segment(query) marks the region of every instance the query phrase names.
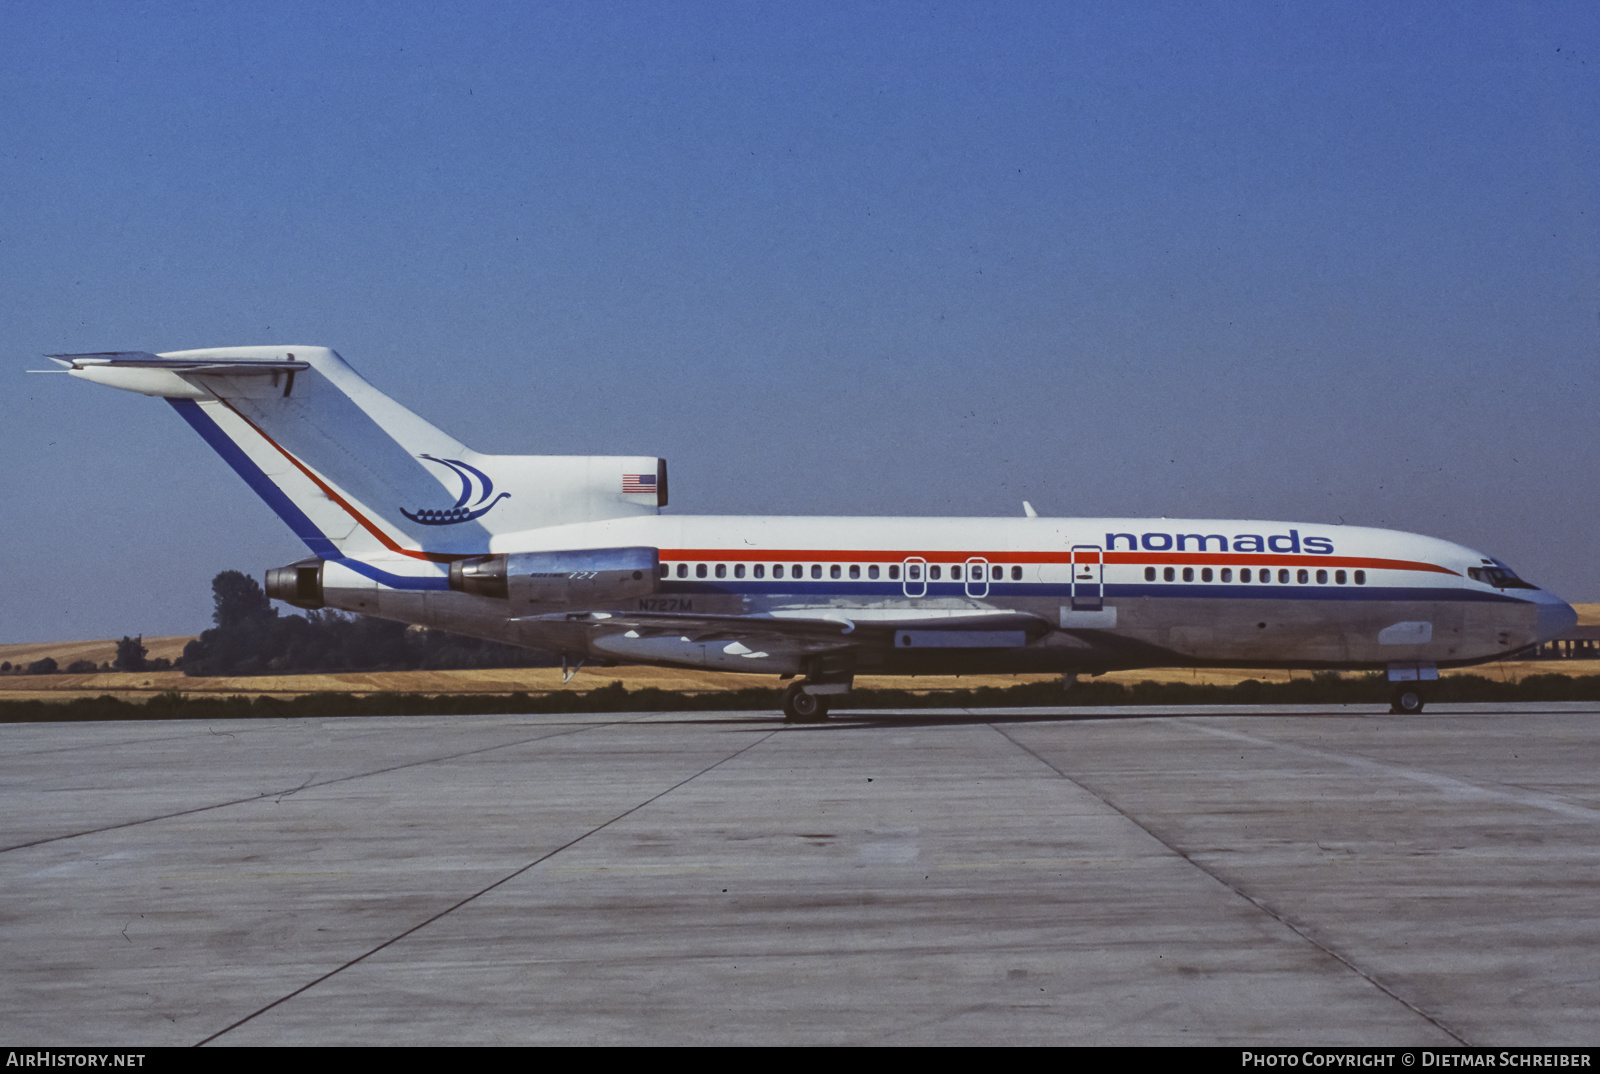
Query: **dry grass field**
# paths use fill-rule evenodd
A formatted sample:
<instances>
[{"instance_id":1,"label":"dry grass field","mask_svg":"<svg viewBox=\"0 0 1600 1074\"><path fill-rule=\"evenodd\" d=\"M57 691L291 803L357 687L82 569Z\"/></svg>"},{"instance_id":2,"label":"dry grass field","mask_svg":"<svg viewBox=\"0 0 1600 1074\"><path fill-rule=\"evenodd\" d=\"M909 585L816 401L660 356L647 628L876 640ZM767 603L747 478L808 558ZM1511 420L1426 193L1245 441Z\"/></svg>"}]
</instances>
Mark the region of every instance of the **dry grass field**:
<instances>
[{"instance_id":1,"label":"dry grass field","mask_svg":"<svg viewBox=\"0 0 1600 1074\"><path fill-rule=\"evenodd\" d=\"M326 691L360 694L395 692L427 694L503 694L519 691L536 694L565 691L587 691L618 680L630 689L653 687L692 694L779 684L775 677L636 666L584 668L565 685L557 668L330 673L306 675L188 678L181 671L0 676L0 700L58 699L107 695L131 701L173 691L194 696L268 695L285 698ZM1269 683L1310 676L1306 671L1227 669L1158 668L1109 673L1103 680L1131 684L1143 681L1200 683L1230 685L1252 678ZM0 645L0 659L20 667L49 655L63 668L78 659L107 664L115 658L114 640ZM985 675L954 677L862 676L855 681L859 687L916 691L1008 685L1052 679L1049 675ZM1504 661L1444 674L1474 674L1513 682L1534 674L1600 675L1600 660L1557 661ZM144 638L149 657L177 658L190 636ZM1580 625L1600 625L1600 604L1577 605Z\"/></svg>"},{"instance_id":2,"label":"dry grass field","mask_svg":"<svg viewBox=\"0 0 1600 1074\"><path fill-rule=\"evenodd\" d=\"M90 660L98 664L114 662L118 639L103 640L70 642L41 642L0 645L0 661L8 662L14 666L24 666L47 657L53 658L62 669L77 660ZM182 636L143 638L149 659L165 658L173 661L181 656L184 647L194 637Z\"/></svg>"}]
</instances>

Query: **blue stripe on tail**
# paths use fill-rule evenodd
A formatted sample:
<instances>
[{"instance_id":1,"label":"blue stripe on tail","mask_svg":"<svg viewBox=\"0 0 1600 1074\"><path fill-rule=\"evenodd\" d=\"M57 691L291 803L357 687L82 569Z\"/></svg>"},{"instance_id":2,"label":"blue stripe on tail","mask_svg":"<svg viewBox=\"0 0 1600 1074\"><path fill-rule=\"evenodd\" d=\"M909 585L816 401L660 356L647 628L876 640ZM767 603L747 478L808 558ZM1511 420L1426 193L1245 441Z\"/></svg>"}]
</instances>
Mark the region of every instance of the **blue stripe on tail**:
<instances>
[{"instance_id":1,"label":"blue stripe on tail","mask_svg":"<svg viewBox=\"0 0 1600 1074\"><path fill-rule=\"evenodd\" d=\"M346 559L336 545L323 534L312 521L217 424L193 399L167 398L168 402L235 471L317 556L327 560L338 560L357 572L392 588L416 590L448 590L448 579L441 576L415 577L393 574L358 560Z\"/></svg>"},{"instance_id":2,"label":"blue stripe on tail","mask_svg":"<svg viewBox=\"0 0 1600 1074\"><path fill-rule=\"evenodd\" d=\"M343 558L342 553L316 526L312 521L217 424L193 399L167 398L168 402L235 471L317 556L332 560Z\"/></svg>"}]
</instances>

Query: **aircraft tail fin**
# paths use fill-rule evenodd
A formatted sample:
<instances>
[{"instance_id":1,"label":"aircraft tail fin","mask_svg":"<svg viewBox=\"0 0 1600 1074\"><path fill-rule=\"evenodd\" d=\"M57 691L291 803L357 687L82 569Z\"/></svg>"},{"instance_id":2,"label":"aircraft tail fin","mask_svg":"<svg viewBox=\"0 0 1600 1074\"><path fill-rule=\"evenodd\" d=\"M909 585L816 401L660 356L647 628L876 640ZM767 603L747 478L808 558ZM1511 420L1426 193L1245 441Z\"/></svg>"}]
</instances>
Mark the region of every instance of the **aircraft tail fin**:
<instances>
[{"instance_id":1,"label":"aircraft tail fin","mask_svg":"<svg viewBox=\"0 0 1600 1074\"><path fill-rule=\"evenodd\" d=\"M389 554L438 562L486 552L494 535L560 524L656 513L666 502L665 463L656 457L502 456L478 454L370 385L335 352L323 347L286 346L211 349L161 353L132 351L50 356L74 376L101 384L166 399L320 557L331 559Z\"/></svg>"}]
</instances>

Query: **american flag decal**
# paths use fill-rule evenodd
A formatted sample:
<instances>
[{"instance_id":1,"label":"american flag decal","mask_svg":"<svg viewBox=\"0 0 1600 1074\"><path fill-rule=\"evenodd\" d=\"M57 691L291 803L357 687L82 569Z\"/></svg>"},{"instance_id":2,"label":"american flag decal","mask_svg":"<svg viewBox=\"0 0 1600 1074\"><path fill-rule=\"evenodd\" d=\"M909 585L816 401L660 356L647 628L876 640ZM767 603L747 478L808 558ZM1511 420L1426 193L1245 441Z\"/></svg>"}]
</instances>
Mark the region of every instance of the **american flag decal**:
<instances>
[{"instance_id":1,"label":"american flag decal","mask_svg":"<svg viewBox=\"0 0 1600 1074\"><path fill-rule=\"evenodd\" d=\"M623 494L632 493L655 493L657 489L657 474L623 474L622 479L622 490Z\"/></svg>"}]
</instances>

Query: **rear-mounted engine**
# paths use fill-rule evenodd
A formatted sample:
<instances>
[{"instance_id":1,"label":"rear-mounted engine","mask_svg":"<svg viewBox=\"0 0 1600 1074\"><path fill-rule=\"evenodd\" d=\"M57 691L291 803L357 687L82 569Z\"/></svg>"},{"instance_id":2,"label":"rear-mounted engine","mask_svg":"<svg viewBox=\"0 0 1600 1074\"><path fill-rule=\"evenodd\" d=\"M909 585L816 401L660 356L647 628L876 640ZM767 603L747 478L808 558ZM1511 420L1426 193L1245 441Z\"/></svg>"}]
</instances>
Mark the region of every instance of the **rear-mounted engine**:
<instances>
[{"instance_id":1,"label":"rear-mounted engine","mask_svg":"<svg viewBox=\"0 0 1600 1074\"><path fill-rule=\"evenodd\" d=\"M267 570L265 591L269 598L280 600L301 608L318 609L324 607L324 598L322 572L324 561L319 558L310 558L285 567Z\"/></svg>"},{"instance_id":2,"label":"rear-mounted engine","mask_svg":"<svg viewBox=\"0 0 1600 1074\"><path fill-rule=\"evenodd\" d=\"M454 561L450 567L450 588L457 591L511 601L520 604L585 605L612 603L654 594L658 586L659 550L650 546L500 554Z\"/></svg>"}]
</instances>

